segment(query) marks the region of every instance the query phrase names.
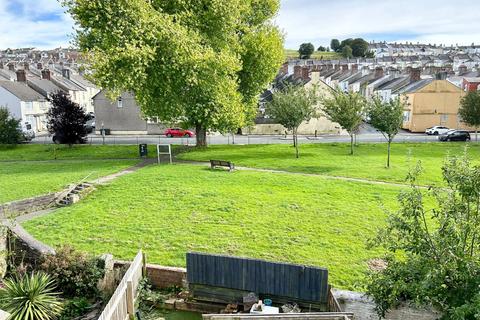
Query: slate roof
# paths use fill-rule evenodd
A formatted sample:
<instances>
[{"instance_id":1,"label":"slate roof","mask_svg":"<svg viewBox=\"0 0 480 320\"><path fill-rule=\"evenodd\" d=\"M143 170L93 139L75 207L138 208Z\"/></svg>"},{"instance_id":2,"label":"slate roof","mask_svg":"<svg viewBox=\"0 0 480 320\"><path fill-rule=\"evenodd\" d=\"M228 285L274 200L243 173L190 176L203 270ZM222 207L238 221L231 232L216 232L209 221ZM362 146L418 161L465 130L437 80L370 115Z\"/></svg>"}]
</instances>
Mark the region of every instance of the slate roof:
<instances>
[{"instance_id":1,"label":"slate roof","mask_svg":"<svg viewBox=\"0 0 480 320\"><path fill-rule=\"evenodd\" d=\"M34 90L38 91L44 95L48 95L52 93L56 93L63 90L61 88L55 85L52 81L35 77L33 77L28 79L28 83Z\"/></svg>"},{"instance_id":2,"label":"slate roof","mask_svg":"<svg viewBox=\"0 0 480 320\"><path fill-rule=\"evenodd\" d=\"M435 80L431 78L429 79L423 79L412 83L402 88L397 91L399 93L412 93L417 91L434 81Z\"/></svg>"},{"instance_id":3,"label":"slate roof","mask_svg":"<svg viewBox=\"0 0 480 320\"><path fill-rule=\"evenodd\" d=\"M45 100L45 97L39 93L27 86L26 84L17 82L7 81L0 81L0 86L14 95L22 101L28 102L37 101L41 101Z\"/></svg>"}]
</instances>

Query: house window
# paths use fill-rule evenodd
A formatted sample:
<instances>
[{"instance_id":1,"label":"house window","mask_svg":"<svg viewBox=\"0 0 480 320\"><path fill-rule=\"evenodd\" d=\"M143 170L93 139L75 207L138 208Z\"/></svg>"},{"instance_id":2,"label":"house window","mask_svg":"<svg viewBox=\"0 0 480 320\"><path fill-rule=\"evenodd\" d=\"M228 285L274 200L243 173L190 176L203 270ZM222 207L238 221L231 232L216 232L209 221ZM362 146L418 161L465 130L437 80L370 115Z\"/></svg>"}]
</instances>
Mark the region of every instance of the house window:
<instances>
[{"instance_id":1,"label":"house window","mask_svg":"<svg viewBox=\"0 0 480 320\"><path fill-rule=\"evenodd\" d=\"M404 111L403 117L404 121L405 122L409 122L410 120L410 111Z\"/></svg>"},{"instance_id":2,"label":"house window","mask_svg":"<svg viewBox=\"0 0 480 320\"><path fill-rule=\"evenodd\" d=\"M30 111L29 112L33 111L33 102L25 102L25 107L26 111Z\"/></svg>"},{"instance_id":3,"label":"house window","mask_svg":"<svg viewBox=\"0 0 480 320\"><path fill-rule=\"evenodd\" d=\"M123 108L123 102L121 97L120 96L117 100L117 108Z\"/></svg>"}]
</instances>

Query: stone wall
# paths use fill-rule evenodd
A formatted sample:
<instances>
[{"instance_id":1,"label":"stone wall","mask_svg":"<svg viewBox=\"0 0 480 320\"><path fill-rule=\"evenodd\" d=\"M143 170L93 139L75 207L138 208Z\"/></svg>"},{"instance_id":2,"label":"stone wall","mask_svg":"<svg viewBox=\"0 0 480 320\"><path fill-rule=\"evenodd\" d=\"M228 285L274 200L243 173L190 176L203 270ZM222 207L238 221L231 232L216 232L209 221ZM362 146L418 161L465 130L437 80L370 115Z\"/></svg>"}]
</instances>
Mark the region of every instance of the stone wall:
<instances>
[{"instance_id":1,"label":"stone wall","mask_svg":"<svg viewBox=\"0 0 480 320\"><path fill-rule=\"evenodd\" d=\"M379 319L374 309L375 306L371 299L361 293L339 290L334 290L334 295L339 303L344 312L351 312L355 314L355 320L368 320ZM430 320L439 319L441 315L430 310L423 310L401 305L401 307L392 311L386 315L386 320Z\"/></svg>"},{"instance_id":2,"label":"stone wall","mask_svg":"<svg viewBox=\"0 0 480 320\"><path fill-rule=\"evenodd\" d=\"M164 289L176 286L182 288L186 287L187 282L187 278L186 269L184 268L168 267L150 264L147 264L147 276L150 281L154 287L160 289ZM121 261L115 261L114 266L116 268L122 268L129 264L129 262Z\"/></svg>"},{"instance_id":3,"label":"stone wall","mask_svg":"<svg viewBox=\"0 0 480 320\"><path fill-rule=\"evenodd\" d=\"M10 215L18 216L19 214L23 214L41 210L51 207L55 205L55 201L58 194L56 193L51 193L49 194L40 196L32 198L11 202L0 205L0 215L6 217Z\"/></svg>"}]
</instances>

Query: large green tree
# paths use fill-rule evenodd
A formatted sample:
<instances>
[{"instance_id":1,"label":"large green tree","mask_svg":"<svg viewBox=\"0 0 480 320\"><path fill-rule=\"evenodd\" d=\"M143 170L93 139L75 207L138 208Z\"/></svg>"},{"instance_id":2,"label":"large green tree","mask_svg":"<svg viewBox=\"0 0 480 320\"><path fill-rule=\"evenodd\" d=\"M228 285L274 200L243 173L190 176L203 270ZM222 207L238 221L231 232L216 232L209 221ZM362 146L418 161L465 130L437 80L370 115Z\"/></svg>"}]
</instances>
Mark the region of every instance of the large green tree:
<instances>
[{"instance_id":1,"label":"large green tree","mask_svg":"<svg viewBox=\"0 0 480 320\"><path fill-rule=\"evenodd\" d=\"M470 126L475 128L476 141L478 141L478 129L480 126L480 92L469 92L466 96L462 98L460 107L458 112L463 122Z\"/></svg>"},{"instance_id":2,"label":"large green tree","mask_svg":"<svg viewBox=\"0 0 480 320\"><path fill-rule=\"evenodd\" d=\"M323 112L330 121L338 123L341 127L347 131L351 139L350 152L353 156L354 152L354 137L358 130L363 120L367 105L366 99L358 93L348 92L343 92L339 89L333 92L333 97L324 98L322 99L323 105Z\"/></svg>"},{"instance_id":3,"label":"large green tree","mask_svg":"<svg viewBox=\"0 0 480 320\"><path fill-rule=\"evenodd\" d=\"M157 117L164 122L181 122L187 126L195 127L197 134L197 145L206 145L206 130L228 132L250 123L255 116L258 96L274 77L284 59L283 36L271 22L279 8L279 0L211 0L197 1L175 0L63 0L65 5L77 24L77 43L89 60L94 79L99 86L107 89L111 97L117 96L123 91L130 91L134 93L146 117Z\"/></svg>"},{"instance_id":4,"label":"large green tree","mask_svg":"<svg viewBox=\"0 0 480 320\"><path fill-rule=\"evenodd\" d=\"M283 125L286 129L292 131L294 144L296 152L296 158L299 158L298 137L298 128L303 121L308 121L317 115L317 104L319 100L316 88L315 87L307 88L304 86L286 85L284 89L274 94L273 99L266 107L266 114L278 123Z\"/></svg>"},{"instance_id":5,"label":"large green tree","mask_svg":"<svg viewBox=\"0 0 480 320\"><path fill-rule=\"evenodd\" d=\"M335 52L339 52L341 48L340 45L340 41L337 39L332 39L330 45L331 49Z\"/></svg>"},{"instance_id":6,"label":"large green tree","mask_svg":"<svg viewBox=\"0 0 480 320\"><path fill-rule=\"evenodd\" d=\"M300 59L309 59L313 53L314 53L315 49L314 45L311 43L304 43L300 45L299 50L298 49Z\"/></svg>"},{"instance_id":7,"label":"large green tree","mask_svg":"<svg viewBox=\"0 0 480 320\"><path fill-rule=\"evenodd\" d=\"M381 132L387 141L388 146L387 149L387 168L390 168L390 158L391 144L394 138L398 134L403 122L403 115L405 107L405 103L399 98L397 98L388 102L383 102L379 97L375 97L368 106L368 117L371 125L380 132Z\"/></svg>"},{"instance_id":8,"label":"large green tree","mask_svg":"<svg viewBox=\"0 0 480 320\"><path fill-rule=\"evenodd\" d=\"M367 291L376 303L379 315L383 316L402 302L409 301L418 305L432 306L444 314L442 319L465 320L479 319L480 313L480 167L472 165L465 154L463 157L448 159L443 167L444 185L440 188L425 189L417 184L417 177L422 168L418 167L410 173L411 190L402 192L399 196L400 208L398 212L390 213L386 225L379 231L378 236L371 244L381 246L386 253L386 268L381 271L375 271L371 273Z\"/></svg>"}]
</instances>

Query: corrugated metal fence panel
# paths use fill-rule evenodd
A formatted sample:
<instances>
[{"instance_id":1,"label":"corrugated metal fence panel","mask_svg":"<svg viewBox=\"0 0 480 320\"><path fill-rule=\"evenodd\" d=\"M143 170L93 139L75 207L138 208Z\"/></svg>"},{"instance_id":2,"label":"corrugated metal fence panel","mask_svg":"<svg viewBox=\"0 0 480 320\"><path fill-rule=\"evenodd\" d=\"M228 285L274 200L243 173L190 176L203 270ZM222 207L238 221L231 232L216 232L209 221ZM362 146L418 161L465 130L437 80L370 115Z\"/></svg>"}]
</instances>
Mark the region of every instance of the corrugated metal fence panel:
<instances>
[{"instance_id":1,"label":"corrugated metal fence panel","mask_svg":"<svg viewBox=\"0 0 480 320\"><path fill-rule=\"evenodd\" d=\"M254 292L260 294L266 294L322 303L326 303L328 298L328 270L321 268L283 263L276 263L252 259L197 253L187 253L187 277L189 283Z\"/></svg>"}]
</instances>

